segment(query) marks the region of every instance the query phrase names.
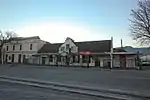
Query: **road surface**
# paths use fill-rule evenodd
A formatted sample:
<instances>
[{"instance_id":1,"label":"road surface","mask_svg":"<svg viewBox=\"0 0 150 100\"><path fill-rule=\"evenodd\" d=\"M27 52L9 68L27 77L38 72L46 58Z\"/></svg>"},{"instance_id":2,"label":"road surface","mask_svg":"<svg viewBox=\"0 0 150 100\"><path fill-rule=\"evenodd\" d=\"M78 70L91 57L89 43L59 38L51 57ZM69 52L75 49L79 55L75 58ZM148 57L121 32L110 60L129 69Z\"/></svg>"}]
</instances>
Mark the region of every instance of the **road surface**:
<instances>
[{"instance_id":1,"label":"road surface","mask_svg":"<svg viewBox=\"0 0 150 100\"><path fill-rule=\"evenodd\" d=\"M1 66L0 69L0 75L4 75L13 77L26 78L42 80L64 83L69 84L76 84L86 86L101 88L122 90L123 91L130 91L148 94L150 93L150 70L145 71L131 70L104 70L98 69L76 68L45 68L33 66L29 67L28 65L16 65L18 66L11 67Z\"/></svg>"},{"instance_id":2,"label":"road surface","mask_svg":"<svg viewBox=\"0 0 150 100\"><path fill-rule=\"evenodd\" d=\"M64 92L56 91L53 90L40 88L28 86L16 84L4 82L0 82L0 100L109 100L107 99L101 98L88 96L82 95L77 94L73 93Z\"/></svg>"}]
</instances>

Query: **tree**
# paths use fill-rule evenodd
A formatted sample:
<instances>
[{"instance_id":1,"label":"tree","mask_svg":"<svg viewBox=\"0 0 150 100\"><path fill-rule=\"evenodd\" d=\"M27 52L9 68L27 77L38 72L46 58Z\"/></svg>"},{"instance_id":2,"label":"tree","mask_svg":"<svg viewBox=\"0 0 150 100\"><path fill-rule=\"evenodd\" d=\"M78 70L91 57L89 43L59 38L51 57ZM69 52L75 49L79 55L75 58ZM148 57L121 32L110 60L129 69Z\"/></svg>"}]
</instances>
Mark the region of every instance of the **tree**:
<instances>
[{"instance_id":1,"label":"tree","mask_svg":"<svg viewBox=\"0 0 150 100\"><path fill-rule=\"evenodd\" d=\"M4 57L5 53L5 50L4 45L9 42L14 41L16 36L18 36L13 32L4 32L0 31L0 60L2 63L3 64Z\"/></svg>"},{"instance_id":2,"label":"tree","mask_svg":"<svg viewBox=\"0 0 150 100\"><path fill-rule=\"evenodd\" d=\"M130 19L131 25L130 23L130 28L131 34L133 37L133 39L139 42L143 45L144 44L149 44L150 42L150 0L139 0L138 3L138 8L136 9L132 9L131 12L132 19Z\"/></svg>"}]
</instances>

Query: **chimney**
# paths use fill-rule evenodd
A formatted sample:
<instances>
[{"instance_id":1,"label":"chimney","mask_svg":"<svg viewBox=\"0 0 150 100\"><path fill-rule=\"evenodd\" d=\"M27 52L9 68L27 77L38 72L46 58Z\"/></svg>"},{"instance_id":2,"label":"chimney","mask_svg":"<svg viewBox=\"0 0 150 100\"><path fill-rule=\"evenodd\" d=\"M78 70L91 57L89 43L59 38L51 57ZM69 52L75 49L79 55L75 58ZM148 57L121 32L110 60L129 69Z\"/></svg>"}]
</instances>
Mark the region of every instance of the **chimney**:
<instances>
[{"instance_id":1,"label":"chimney","mask_svg":"<svg viewBox=\"0 0 150 100\"><path fill-rule=\"evenodd\" d=\"M122 38L121 41L121 48L123 48Z\"/></svg>"}]
</instances>

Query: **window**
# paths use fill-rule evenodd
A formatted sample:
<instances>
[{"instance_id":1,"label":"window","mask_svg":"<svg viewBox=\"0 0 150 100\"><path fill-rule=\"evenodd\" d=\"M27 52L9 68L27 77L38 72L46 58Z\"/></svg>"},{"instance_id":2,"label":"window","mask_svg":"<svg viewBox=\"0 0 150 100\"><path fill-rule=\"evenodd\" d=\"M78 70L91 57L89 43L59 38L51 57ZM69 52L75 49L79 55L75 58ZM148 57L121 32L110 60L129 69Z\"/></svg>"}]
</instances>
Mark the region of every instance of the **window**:
<instances>
[{"instance_id":1,"label":"window","mask_svg":"<svg viewBox=\"0 0 150 100\"><path fill-rule=\"evenodd\" d=\"M22 45L20 45L20 50L22 50Z\"/></svg>"},{"instance_id":2,"label":"window","mask_svg":"<svg viewBox=\"0 0 150 100\"><path fill-rule=\"evenodd\" d=\"M6 48L7 52L8 50L8 45Z\"/></svg>"},{"instance_id":3,"label":"window","mask_svg":"<svg viewBox=\"0 0 150 100\"><path fill-rule=\"evenodd\" d=\"M30 44L30 50L32 50L32 44Z\"/></svg>"},{"instance_id":4,"label":"window","mask_svg":"<svg viewBox=\"0 0 150 100\"><path fill-rule=\"evenodd\" d=\"M71 48L71 51L75 50L74 49L73 45Z\"/></svg>"},{"instance_id":5,"label":"window","mask_svg":"<svg viewBox=\"0 0 150 100\"><path fill-rule=\"evenodd\" d=\"M13 50L15 50L15 45L13 45Z\"/></svg>"},{"instance_id":6,"label":"window","mask_svg":"<svg viewBox=\"0 0 150 100\"><path fill-rule=\"evenodd\" d=\"M66 50L69 50L69 44L66 44Z\"/></svg>"},{"instance_id":7,"label":"window","mask_svg":"<svg viewBox=\"0 0 150 100\"><path fill-rule=\"evenodd\" d=\"M64 47L61 47L61 51L64 51Z\"/></svg>"}]
</instances>

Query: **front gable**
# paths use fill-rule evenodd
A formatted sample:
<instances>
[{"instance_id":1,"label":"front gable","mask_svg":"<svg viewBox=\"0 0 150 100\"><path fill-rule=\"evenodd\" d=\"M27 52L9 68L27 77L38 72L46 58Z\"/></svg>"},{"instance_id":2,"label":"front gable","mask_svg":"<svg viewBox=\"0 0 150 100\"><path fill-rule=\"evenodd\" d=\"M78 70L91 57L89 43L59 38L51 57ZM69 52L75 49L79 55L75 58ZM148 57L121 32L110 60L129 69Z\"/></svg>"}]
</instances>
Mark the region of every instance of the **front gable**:
<instances>
[{"instance_id":1,"label":"front gable","mask_svg":"<svg viewBox=\"0 0 150 100\"><path fill-rule=\"evenodd\" d=\"M68 37L68 39L67 37L65 41L59 48L59 52L60 54L64 54L65 55L67 53L69 53L69 49L71 53L75 53L78 52L78 47L77 47L72 39Z\"/></svg>"}]
</instances>

